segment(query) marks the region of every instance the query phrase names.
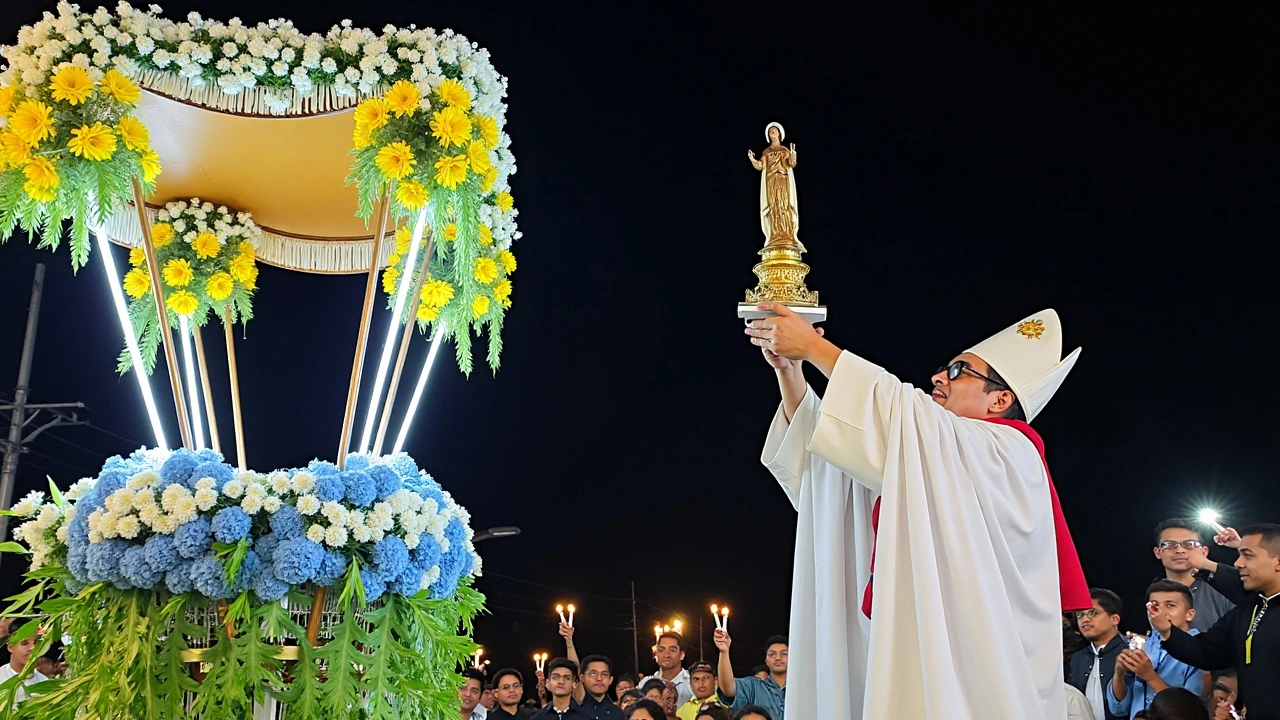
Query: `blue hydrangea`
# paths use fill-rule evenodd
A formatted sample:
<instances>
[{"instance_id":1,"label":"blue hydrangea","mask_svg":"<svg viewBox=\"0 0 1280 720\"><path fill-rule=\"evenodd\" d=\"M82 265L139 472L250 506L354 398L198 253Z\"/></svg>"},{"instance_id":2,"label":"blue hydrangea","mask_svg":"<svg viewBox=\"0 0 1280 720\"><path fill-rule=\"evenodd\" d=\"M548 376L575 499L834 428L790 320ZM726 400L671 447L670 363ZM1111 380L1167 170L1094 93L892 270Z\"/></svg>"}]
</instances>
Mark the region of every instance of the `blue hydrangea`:
<instances>
[{"instance_id":1,"label":"blue hydrangea","mask_svg":"<svg viewBox=\"0 0 1280 720\"><path fill-rule=\"evenodd\" d=\"M278 579L291 584L300 584L314 578L325 555L324 549L318 544L304 538L296 538L282 541L277 545L273 559L273 572Z\"/></svg>"},{"instance_id":2,"label":"blue hydrangea","mask_svg":"<svg viewBox=\"0 0 1280 720\"><path fill-rule=\"evenodd\" d=\"M86 561L87 578L91 582L116 582L120 577L119 564L124 552L128 547L128 543L118 539L109 539L88 546Z\"/></svg>"},{"instance_id":3,"label":"blue hydrangea","mask_svg":"<svg viewBox=\"0 0 1280 720\"><path fill-rule=\"evenodd\" d=\"M150 589L160 580L162 573L154 569L148 561L145 546L141 545L134 545L125 550L120 561L120 573L123 579L127 580L132 586L141 589Z\"/></svg>"},{"instance_id":4,"label":"blue hydrangea","mask_svg":"<svg viewBox=\"0 0 1280 720\"><path fill-rule=\"evenodd\" d=\"M375 484L378 500L384 500L402 488L403 482L392 467L385 465L378 465L373 467L368 471Z\"/></svg>"},{"instance_id":5,"label":"blue hydrangea","mask_svg":"<svg viewBox=\"0 0 1280 720\"><path fill-rule=\"evenodd\" d=\"M162 573L167 572L177 565L181 559L177 552L173 536L164 534L155 534L148 538L144 544L146 560L155 572Z\"/></svg>"},{"instance_id":6,"label":"blue hydrangea","mask_svg":"<svg viewBox=\"0 0 1280 720\"><path fill-rule=\"evenodd\" d=\"M451 551L462 548L466 540L466 529L461 520L455 517L450 520L445 529L444 534L449 541Z\"/></svg>"},{"instance_id":7,"label":"blue hydrangea","mask_svg":"<svg viewBox=\"0 0 1280 720\"><path fill-rule=\"evenodd\" d=\"M275 550L281 539L277 533L271 532L260 536L253 542L253 549L264 563L268 565L272 564Z\"/></svg>"},{"instance_id":8,"label":"blue hydrangea","mask_svg":"<svg viewBox=\"0 0 1280 720\"><path fill-rule=\"evenodd\" d=\"M369 456L364 454L357 453L353 453L348 455L344 466L347 471L364 470L368 469L371 463Z\"/></svg>"},{"instance_id":9,"label":"blue hydrangea","mask_svg":"<svg viewBox=\"0 0 1280 720\"><path fill-rule=\"evenodd\" d=\"M442 554L440 545L433 536L426 534L422 534L419 543L410 553L413 564L420 566L425 570L436 565L440 560Z\"/></svg>"},{"instance_id":10,"label":"blue hydrangea","mask_svg":"<svg viewBox=\"0 0 1280 720\"><path fill-rule=\"evenodd\" d=\"M192 472L200 462L193 453L184 449L179 449L172 452L170 456L162 465L159 472L161 480L164 484L185 483L189 480Z\"/></svg>"},{"instance_id":11,"label":"blue hydrangea","mask_svg":"<svg viewBox=\"0 0 1280 720\"><path fill-rule=\"evenodd\" d=\"M325 551L322 561L315 575L314 581L318 586L327 587L335 585L343 579L347 571L348 561L347 557L339 551L330 549Z\"/></svg>"},{"instance_id":12,"label":"blue hydrangea","mask_svg":"<svg viewBox=\"0 0 1280 720\"><path fill-rule=\"evenodd\" d=\"M195 453L195 458L202 463L210 462L219 463L224 460L224 456L211 448L206 448Z\"/></svg>"},{"instance_id":13,"label":"blue hydrangea","mask_svg":"<svg viewBox=\"0 0 1280 720\"><path fill-rule=\"evenodd\" d=\"M241 508L232 506L218 511L214 516L211 527L214 536L218 542L230 544L247 537L251 524L251 518Z\"/></svg>"},{"instance_id":14,"label":"blue hydrangea","mask_svg":"<svg viewBox=\"0 0 1280 720\"><path fill-rule=\"evenodd\" d=\"M344 496L347 501L358 507L367 507L372 504L377 494L375 483L367 472L346 470L342 472L339 476L344 486Z\"/></svg>"},{"instance_id":15,"label":"blue hydrangea","mask_svg":"<svg viewBox=\"0 0 1280 720\"><path fill-rule=\"evenodd\" d=\"M262 563L258 554L253 550L248 550L241 562L230 588L236 594L252 587L262 572Z\"/></svg>"},{"instance_id":16,"label":"blue hydrangea","mask_svg":"<svg viewBox=\"0 0 1280 720\"><path fill-rule=\"evenodd\" d=\"M68 568L76 579L82 582L88 582L88 575L86 566L88 553L87 544L72 546L68 551L67 564Z\"/></svg>"},{"instance_id":17,"label":"blue hydrangea","mask_svg":"<svg viewBox=\"0 0 1280 720\"><path fill-rule=\"evenodd\" d=\"M336 465L331 462L316 459L311 461L308 465L308 470L317 477L327 475L336 475L339 471Z\"/></svg>"},{"instance_id":18,"label":"blue hydrangea","mask_svg":"<svg viewBox=\"0 0 1280 720\"><path fill-rule=\"evenodd\" d=\"M456 579L462 575L463 559L465 552L460 552L455 548L451 548L449 552L444 553L439 562L442 578L448 576Z\"/></svg>"},{"instance_id":19,"label":"blue hydrangea","mask_svg":"<svg viewBox=\"0 0 1280 720\"><path fill-rule=\"evenodd\" d=\"M387 582L394 580L402 574L409 563L409 552L403 540L399 536L389 535L376 543L372 555L372 561L375 572Z\"/></svg>"},{"instance_id":20,"label":"blue hydrangea","mask_svg":"<svg viewBox=\"0 0 1280 720\"><path fill-rule=\"evenodd\" d=\"M293 505L282 505L269 519L271 530L281 539L289 539L303 535L304 525L302 516Z\"/></svg>"},{"instance_id":21,"label":"blue hydrangea","mask_svg":"<svg viewBox=\"0 0 1280 720\"><path fill-rule=\"evenodd\" d=\"M474 566L475 556L470 552L463 551L462 554L462 565L460 569L460 577L468 576L471 572Z\"/></svg>"},{"instance_id":22,"label":"blue hydrangea","mask_svg":"<svg viewBox=\"0 0 1280 720\"><path fill-rule=\"evenodd\" d=\"M366 568L362 568L360 571L361 580L364 587L365 598L366 602L373 602L379 599L386 592L387 585L380 575Z\"/></svg>"},{"instance_id":23,"label":"blue hydrangea","mask_svg":"<svg viewBox=\"0 0 1280 720\"><path fill-rule=\"evenodd\" d=\"M434 599L447 599L453 595L457 588L458 579L456 575L445 575L442 570L441 576L429 586L430 593L430 597Z\"/></svg>"},{"instance_id":24,"label":"blue hydrangea","mask_svg":"<svg viewBox=\"0 0 1280 720\"><path fill-rule=\"evenodd\" d=\"M314 494L322 501L337 501L342 500L345 494L346 490L343 482L337 474L335 473L324 475L316 475L316 481L314 490Z\"/></svg>"},{"instance_id":25,"label":"blue hydrangea","mask_svg":"<svg viewBox=\"0 0 1280 720\"><path fill-rule=\"evenodd\" d=\"M398 595L407 596L415 596L421 589L421 582L423 577L424 571L416 565L411 564L406 569L398 578L388 584L387 591Z\"/></svg>"},{"instance_id":26,"label":"blue hydrangea","mask_svg":"<svg viewBox=\"0 0 1280 720\"><path fill-rule=\"evenodd\" d=\"M231 466L220 462L203 462L196 466L191 473L187 483L189 489L194 489L196 482L204 478L211 478L215 480L215 487L220 490L227 483L235 479L235 471Z\"/></svg>"},{"instance_id":27,"label":"blue hydrangea","mask_svg":"<svg viewBox=\"0 0 1280 720\"><path fill-rule=\"evenodd\" d=\"M68 544L72 546L82 546L88 544L88 518L93 510L87 510L77 502L77 514L68 525Z\"/></svg>"},{"instance_id":28,"label":"blue hydrangea","mask_svg":"<svg viewBox=\"0 0 1280 720\"><path fill-rule=\"evenodd\" d=\"M92 497L97 505L101 506L112 493L126 486L129 475L119 470L108 470L101 473L94 487Z\"/></svg>"},{"instance_id":29,"label":"blue hydrangea","mask_svg":"<svg viewBox=\"0 0 1280 720\"><path fill-rule=\"evenodd\" d=\"M103 470L115 470L128 471L131 467L129 462L120 455L114 455L106 460L103 465Z\"/></svg>"},{"instance_id":30,"label":"blue hydrangea","mask_svg":"<svg viewBox=\"0 0 1280 720\"><path fill-rule=\"evenodd\" d=\"M276 578L272 572L264 571L258 574L252 586L252 590L260 601L269 602L279 600L288 592L290 585Z\"/></svg>"},{"instance_id":31,"label":"blue hydrangea","mask_svg":"<svg viewBox=\"0 0 1280 720\"><path fill-rule=\"evenodd\" d=\"M401 452L393 455L390 459L390 465L403 480L417 477L419 473L419 469L415 460L406 453Z\"/></svg>"},{"instance_id":32,"label":"blue hydrangea","mask_svg":"<svg viewBox=\"0 0 1280 720\"><path fill-rule=\"evenodd\" d=\"M223 562L213 555L209 554L196 559L190 569L190 576L195 590L207 597L213 599L225 599L233 596L234 592L225 584L225 568Z\"/></svg>"},{"instance_id":33,"label":"blue hydrangea","mask_svg":"<svg viewBox=\"0 0 1280 720\"><path fill-rule=\"evenodd\" d=\"M174 594L181 594L189 592L194 588L191 572L194 561L186 559L182 559L177 565L165 574L165 584L169 591Z\"/></svg>"},{"instance_id":34,"label":"blue hydrangea","mask_svg":"<svg viewBox=\"0 0 1280 720\"><path fill-rule=\"evenodd\" d=\"M174 534L175 547L180 555L189 559L195 559L200 557L210 549L212 540L212 534L210 522L206 517L201 516L178 527Z\"/></svg>"}]
</instances>

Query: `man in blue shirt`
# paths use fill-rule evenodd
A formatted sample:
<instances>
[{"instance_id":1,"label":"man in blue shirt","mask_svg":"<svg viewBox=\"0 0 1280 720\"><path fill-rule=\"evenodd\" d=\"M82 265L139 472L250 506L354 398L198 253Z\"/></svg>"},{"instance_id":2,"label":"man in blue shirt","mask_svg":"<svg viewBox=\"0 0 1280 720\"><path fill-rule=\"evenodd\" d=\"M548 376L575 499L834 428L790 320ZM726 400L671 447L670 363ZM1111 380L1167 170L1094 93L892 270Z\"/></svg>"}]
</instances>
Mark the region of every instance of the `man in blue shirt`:
<instances>
[{"instance_id":1,"label":"man in blue shirt","mask_svg":"<svg viewBox=\"0 0 1280 720\"><path fill-rule=\"evenodd\" d=\"M735 679L730 659L731 638L726 631L718 629L713 632L714 644L720 652L717 677L720 697L734 712L751 705L762 707L769 712L770 717L779 720L784 717L785 697L788 662L788 638L778 635L767 639L765 660L769 670L769 676L763 680L753 675Z\"/></svg>"},{"instance_id":2,"label":"man in blue shirt","mask_svg":"<svg viewBox=\"0 0 1280 720\"><path fill-rule=\"evenodd\" d=\"M1116 671L1107 689L1108 711L1113 715L1132 719L1139 712L1149 708L1157 693L1169 687L1183 688L1199 696L1207 692L1206 673L1175 659L1163 649L1160 634L1152 632L1147 636L1141 649L1124 649L1116 659ZM1165 579L1153 583L1147 590L1148 605L1154 604L1167 612L1175 625L1188 634L1198 634L1199 630L1190 627L1196 613L1193 594L1188 586L1175 580Z\"/></svg>"}]
</instances>

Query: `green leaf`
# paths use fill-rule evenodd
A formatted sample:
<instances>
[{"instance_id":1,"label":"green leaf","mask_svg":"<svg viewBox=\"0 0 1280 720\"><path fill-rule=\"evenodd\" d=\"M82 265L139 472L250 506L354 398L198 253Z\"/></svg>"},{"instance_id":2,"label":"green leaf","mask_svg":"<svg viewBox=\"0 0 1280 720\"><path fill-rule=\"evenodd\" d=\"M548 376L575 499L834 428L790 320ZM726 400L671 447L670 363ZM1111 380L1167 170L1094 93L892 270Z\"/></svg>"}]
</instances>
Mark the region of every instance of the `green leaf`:
<instances>
[{"instance_id":1,"label":"green leaf","mask_svg":"<svg viewBox=\"0 0 1280 720\"><path fill-rule=\"evenodd\" d=\"M233 585L240 569L242 563L247 553L249 545L249 539L246 537L231 546L230 559L226 562L225 573L225 581L227 585ZM219 552L219 557L224 553ZM247 607L247 599L245 602Z\"/></svg>"},{"instance_id":2,"label":"green leaf","mask_svg":"<svg viewBox=\"0 0 1280 720\"><path fill-rule=\"evenodd\" d=\"M0 552L4 552L22 554L29 554L29 550L19 543L12 541L7 541L5 542L0 542Z\"/></svg>"},{"instance_id":3,"label":"green leaf","mask_svg":"<svg viewBox=\"0 0 1280 720\"><path fill-rule=\"evenodd\" d=\"M49 485L51 498L57 507L65 509L66 503L63 495L50 476L46 476Z\"/></svg>"}]
</instances>

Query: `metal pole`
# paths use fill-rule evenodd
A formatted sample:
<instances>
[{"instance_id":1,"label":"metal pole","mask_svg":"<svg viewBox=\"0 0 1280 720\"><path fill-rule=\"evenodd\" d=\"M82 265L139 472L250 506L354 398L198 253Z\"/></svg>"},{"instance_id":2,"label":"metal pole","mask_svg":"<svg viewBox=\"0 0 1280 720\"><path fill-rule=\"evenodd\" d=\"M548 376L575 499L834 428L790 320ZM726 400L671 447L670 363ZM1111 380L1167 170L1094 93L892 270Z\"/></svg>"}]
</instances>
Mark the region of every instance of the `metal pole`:
<instances>
[{"instance_id":1,"label":"metal pole","mask_svg":"<svg viewBox=\"0 0 1280 720\"><path fill-rule=\"evenodd\" d=\"M699 614L699 640L698 644L699 652L699 661L704 661L703 646L703 618Z\"/></svg>"},{"instance_id":2,"label":"metal pole","mask_svg":"<svg viewBox=\"0 0 1280 720\"><path fill-rule=\"evenodd\" d=\"M208 421L211 444L214 451L221 454L221 449L215 412L204 346L200 327L198 323L193 323L192 327L204 400L206 417Z\"/></svg>"},{"instance_id":3,"label":"metal pole","mask_svg":"<svg viewBox=\"0 0 1280 720\"><path fill-rule=\"evenodd\" d=\"M412 331L417 324L416 309L412 302L420 302L420 294L428 273L433 249L434 235L427 239L424 258L408 304L409 317L404 326L397 357L388 389L382 415L380 419L372 452L374 456L380 456L381 452L406 358ZM393 318L392 323L397 322L399 318Z\"/></svg>"},{"instance_id":4,"label":"metal pole","mask_svg":"<svg viewBox=\"0 0 1280 720\"><path fill-rule=\"evenodd\" d=\"M232 401L235 441L238 467L242 470L247 469L245 450L245 444L238 377L238 368L236 359L233 326L233 316L229 307L224 310L224 319L225 341L227 354Z\"/></svg>"},{"instance_id":5,"label":"metal pole","mask_svg":"<svg viewBox=\"0 0 1280 720\"><path fill-rule=\"evenodd\" d=\"M635 671L638 677L642 677L639 667L638 636L638 624L636 610L635 582L631 581L631 602L632 618L633 640L634 663Z\"/></svg>"},{"instance_id":6,"label":"metal pole","mask_svg":"<svg viewBox=\"0 0 1280 720\"><path fill-rule=\"evenodd\" d=\"M25 407L29 392L29 381L39 316L45 270L45 264L36 264L31 297L10 426L4 453L3 464L0 468L0 509L8 510L11 505L25 419ZM7 540L8 516L0 517L0 541Z\"/></svg>"}]
</instances>

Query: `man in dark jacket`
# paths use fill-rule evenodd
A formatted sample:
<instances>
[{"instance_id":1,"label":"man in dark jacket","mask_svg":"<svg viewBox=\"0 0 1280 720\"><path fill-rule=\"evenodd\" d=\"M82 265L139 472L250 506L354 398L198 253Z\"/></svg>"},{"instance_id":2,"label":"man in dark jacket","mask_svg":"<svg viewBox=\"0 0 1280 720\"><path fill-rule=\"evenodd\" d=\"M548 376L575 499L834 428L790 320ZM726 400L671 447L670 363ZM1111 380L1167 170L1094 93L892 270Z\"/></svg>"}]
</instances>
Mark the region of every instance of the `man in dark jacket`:
<instances>
[{"instance_id":1,"label":"man in dark jacket","mask_svg":"<svg viewBox=\"0 0 1280 720\"><path fill-rule=\"evenodd\" d=\"M1089 643L1086 647L1076 652L1070 660L1067 682L1085 694L1093 710L1095 720L1125 720L1109 714L1104 693L1115 671L1116 659L1122 650L1129 646L1118 630L1122 605L1120 598L1112 591L1100 588L1091 588L1092 608L1076 612L1077 623L1082 635Z\"/></svg>"}]
</instances>

